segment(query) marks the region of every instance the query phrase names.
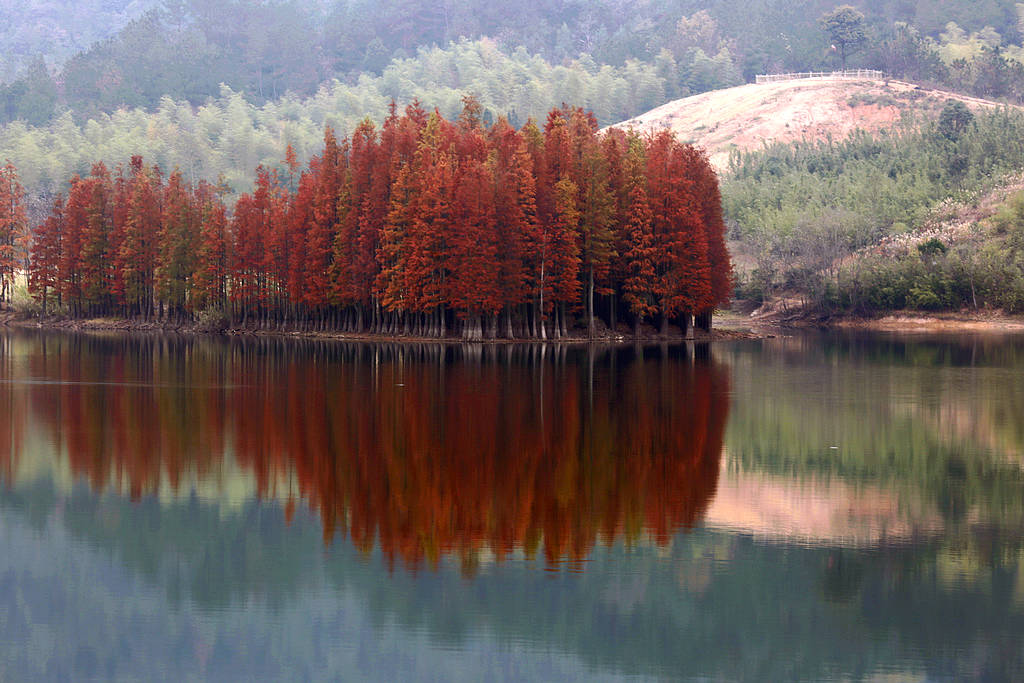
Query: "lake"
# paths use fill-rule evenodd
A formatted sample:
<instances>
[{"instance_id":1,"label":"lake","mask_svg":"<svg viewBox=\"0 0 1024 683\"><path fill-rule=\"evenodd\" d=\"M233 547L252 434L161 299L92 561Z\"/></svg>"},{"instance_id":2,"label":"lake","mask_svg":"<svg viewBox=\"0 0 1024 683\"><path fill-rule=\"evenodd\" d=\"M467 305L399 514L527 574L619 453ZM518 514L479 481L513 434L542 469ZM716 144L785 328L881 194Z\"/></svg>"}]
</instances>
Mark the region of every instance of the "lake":
<instances>
[{"instance_id":1,"label":"lake","mask_svg":"<svg viewBox=\"0 0 1024 683\"><path fill-rule=\"evenodd\" d=\"M1024 668L1024 337L802 333L771 339L691 345L603 346L372 344L286 339L80 334L14 330L0 333L0 628L0 680L660 680L1022 680Z\"/></svg>"}]
</instances>

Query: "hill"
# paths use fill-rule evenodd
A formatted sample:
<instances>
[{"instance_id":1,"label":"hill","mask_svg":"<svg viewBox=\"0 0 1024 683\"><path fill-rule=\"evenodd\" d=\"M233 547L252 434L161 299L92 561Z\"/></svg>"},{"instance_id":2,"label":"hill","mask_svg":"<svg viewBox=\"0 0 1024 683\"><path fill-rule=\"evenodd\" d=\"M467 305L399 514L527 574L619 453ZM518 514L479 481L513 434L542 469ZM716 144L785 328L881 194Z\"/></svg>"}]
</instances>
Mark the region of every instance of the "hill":
<instances>
[{"instance_id":1,"label":"hill","mask_svg":"<svg viewBox=\"0 0 1024 683\"><path fill-rule=\"evenodd\" d=\"M1021 108L896 81L824 78L755 84L706 93L667 104L617 125L642 129L671 129L678 137L705 148L720 171L724 214L729 231L738 298L802 316L868 315L903 310L956 311L963 309L1024 313L1024 194L1019 186L1024 164L1024 112Z\"/></svg>"},{"instance_id":2,"label":"hill","mask_svg":"<svg viewBox=\"0 0 1024 683\"><path fill-rule=\"evenodd\" d=\"M708 92L670 102L616 125L646 130L669 128L680 138L705 148L717 168L725 169L731 150L752 151L774 142L842 140L857 129L873 132L891 128L908 113L935 119L948 99L960 100L975 110L997 107L995 102L939 90L926 89L906 82L839 78L815 78L746 85Z\"/></svg>"}]
</instances>

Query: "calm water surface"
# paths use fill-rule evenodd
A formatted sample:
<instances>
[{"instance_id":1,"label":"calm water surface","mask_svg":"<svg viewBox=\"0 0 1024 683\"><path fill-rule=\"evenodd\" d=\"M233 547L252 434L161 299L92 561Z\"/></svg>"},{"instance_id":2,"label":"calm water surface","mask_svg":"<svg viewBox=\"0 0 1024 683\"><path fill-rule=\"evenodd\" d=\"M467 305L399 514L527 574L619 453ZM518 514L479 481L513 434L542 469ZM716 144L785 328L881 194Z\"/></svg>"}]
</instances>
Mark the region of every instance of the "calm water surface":
<instances>
[{"instance_id":1,"label":"calm water surface","mask_svg":"<svg viewBox=\"0 0 1024 683\"><path fill-rule=\"evenodd\" d=\"M448 347L7 332L0 342L0 680L594 680L690 678L724 680L1024 680L1024 339L809 335L721 345L598 349L527 346Z\"/></svg>"}]
</instances>

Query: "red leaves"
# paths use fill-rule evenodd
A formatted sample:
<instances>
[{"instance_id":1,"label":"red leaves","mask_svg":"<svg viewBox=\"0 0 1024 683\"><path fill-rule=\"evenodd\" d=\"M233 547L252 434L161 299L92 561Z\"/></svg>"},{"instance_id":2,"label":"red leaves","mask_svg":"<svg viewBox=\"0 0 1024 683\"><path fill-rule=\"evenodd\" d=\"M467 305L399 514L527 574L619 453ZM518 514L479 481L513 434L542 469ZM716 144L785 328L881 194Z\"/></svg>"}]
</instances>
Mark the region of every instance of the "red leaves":
<instances>
[{"instance_id":1,"label":"red leaves","mask_svg":"<svg viewBox=\"0 0 1024 683\"><path fill-rule=\"evenodd\" d=\"M46 314L46 303L50 292L57 294L59 302L60 291L59 268L65 227L63 198L59 196L55 199L49 216L36 230L30 265L28 286L30 294L42 303L42 311Z\"/></svg>"},{"instance_id":2,"label":"red leaves","mask_svg":"<svg viewBox=\"0 0 1024 683\"><path fill-rule=\"evenodd\" d=\"M695 190L694 163L698 155L692 147L680 145L669 133L663 132L654 136L648 144L646 170L648 202L652 212L652 228L656 253L655 265L658 305L662 316L673 317L680 313L693 313L704 310L711 304L710 281L710 269L705 231Z\"/></svg>"},{"instance_id":3,"label":"red leaves","mask_svg":"<svg viewBox=\"0 0 1024 683\"><path fill-rule=\"evenodd\" d=\"M157 243L161 222L160 204L158 200L159 178L151 178L149 173L143 166L140 157L132 157L132 177L126 181L121 177L117 183L124 194L119 194L115 214L115 231L117 235L114 245L114 262L118 275L114 292L118 299L126 303L134 310L141 312L147 310L152 300L156 260Z\"/></svg>"},{"instance_id":4,"label":"red leaves","mask_svg":"<svg viewBox=\"0 0 1024 683\"><path fill-rule=\"evenodd\" d=\"M202 186L196 196L199 200L201 221L199 245L193 284L194 305L197 310L214 309L223 309L225 304L227 273L227 218L225 208L221 202L215 198L209 186Z\"/></svg>"},{"instance_id":5,"label":"red leaves","mask_svg":"<svg viewBox=\"0 0 1024 683\"><path fill-rule=\"evenodd\" d=\"M656 302L657 280L655 265L658 256L652 229L652 217L646 194L642 186L637 184L630 195L630 208L627 232L628 247L625 255L626 271L623 287L623 299L629 306L631 313L640 320L655 315L658 310Z\"/></svg>"},{"instance_id":6,"label":"red leaves","mask_svg":"<svg viewBox=\"0 0 1024 683\"><path fill-rule=\"evenodd\" d=\"M14 283L15 274L20 268L25 259L28 234L28 225L22 201L24 193L15 168L9 160L0 170L0 301L9 300Z\"/></svg>"},{"instance_id":7,"label":"red leaves","mask_svg":"<svg viewBox=\"0 0 1024 683\"><path fill-rule=\"evenodd\" d=\"M699 314L728 301L731 279L717 179L704 154L664 133L647 137L616 131L600 134L592 115L568 106L551 112L542 131L531 121L518 132L502 119L488 129L478 103L468 98L457 125L412 104L400 115L394 106L379 133L368 120L358 125L349 141L325 130L323 151L302 171L291 147L280 172L260 167L253 192L239 196L230 220L209 186L193 191L176 172L165 184L158 173L133 157L128 178L120 170L115 183L101 164L85 179L73 179L68 201L40 228L31 280L37 297L53 290L78 313L105 310L115 303L126 314L147 313L158 302L178 311L222 306L230 299L240 317L340 319L341 313L372 321L378 331L386 314L393 332L399 319L423 330L427 314L434 334L461 318L480 336L480 320L487 320L494 335L501 314L504 334L547 334L540 324L556 310L554 333L563 335L573 323L569 315L584 308L590 323L603 307L612 326L618 321L614 301L621 295L633 322Z\"/></svg>"}]
</instances>

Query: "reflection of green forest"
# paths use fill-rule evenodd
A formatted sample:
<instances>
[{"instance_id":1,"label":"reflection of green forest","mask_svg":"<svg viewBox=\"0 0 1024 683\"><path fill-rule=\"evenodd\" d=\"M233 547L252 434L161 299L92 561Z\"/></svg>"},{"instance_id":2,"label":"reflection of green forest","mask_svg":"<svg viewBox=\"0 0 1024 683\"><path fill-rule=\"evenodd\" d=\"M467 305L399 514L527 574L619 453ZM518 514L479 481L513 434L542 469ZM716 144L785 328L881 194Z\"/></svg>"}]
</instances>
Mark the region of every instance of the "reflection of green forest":
<instances>
[{"instance_id":1,"label":"reflection of green forest","mask_svg":"<svg viewBox=\"0 0 1024 683\"><path fill-rule=\"evenodd\" d=\"M807 336L732 347L729 355L737 395L727 432L726 449L742 469L799 477L836 476L852 483L876 483L936 506L949 523L971 519L976 523L1019 529L1024 528L1024 389L1018 370L1024 363L1024 343L979 337L949 340Z\"/></svg>"},{"instance_id":2,"label":"reflection of green forest","mask_svg":"<svg viewBox=\"0 0 1024 683\"><path fill-rule=\"evenodd\" d=\"M856 678L881 669L917 670L939 679L984 673L1010 679L1024 671L1019 642L1024 630L1024 598L1019 591L1021 541L993 534L975 540L982 562L976 580L951 584L943 579L944 550L937 546L857 551L761 544L740 536L703 531L677 535L667 558L654 547L598 549L582 573L542 571L540 564L513 562L483 567L471 582L453 565L427 572L387 571L376 553L367 558L341 543L324 552L316 520L302 514L289 526L277 504L254 504L227 516L215 506L194 501L162 506L77 490L63 501L48 485L38 484L0 494L4 526L29 520L39 532L48 524L71 533L65 551L77 558L93 549L111 554L128 573L77 595L1 565L4 648L52 637L60 643L52 660L19 660L25 668L5 671L16 678L38 678L47 672L103 671L137 676L150 665L181 675L202 673L194 659L195 641L207 643L206 672L246 676L294 670L309 673L311 648L331 640L326 621L290 618L291 606L322 590L344 603L348 595L367 605L372 632L386 632L394 623L409 634L427 633L435 645L462 648L482 634L494 634L500 641L579 655L589 668L622 673L702 675L747 680L817 679L842 673ZM261 651L263 634L241 616L264 609L268 605L272 621L289 626L283 642ZM167 603L125 604L121 594L139 578L165 592ZM102 627L70 632L79 603L89 603L102 619ZM201 608L189 632L180 631L180 612L193 602ZM121 617L127 612L148 615L142 631ZM12 557L31 554L31 548L12 547ZM140 653L157 661L138 661Z\"/></svg>"}]
</instances>

